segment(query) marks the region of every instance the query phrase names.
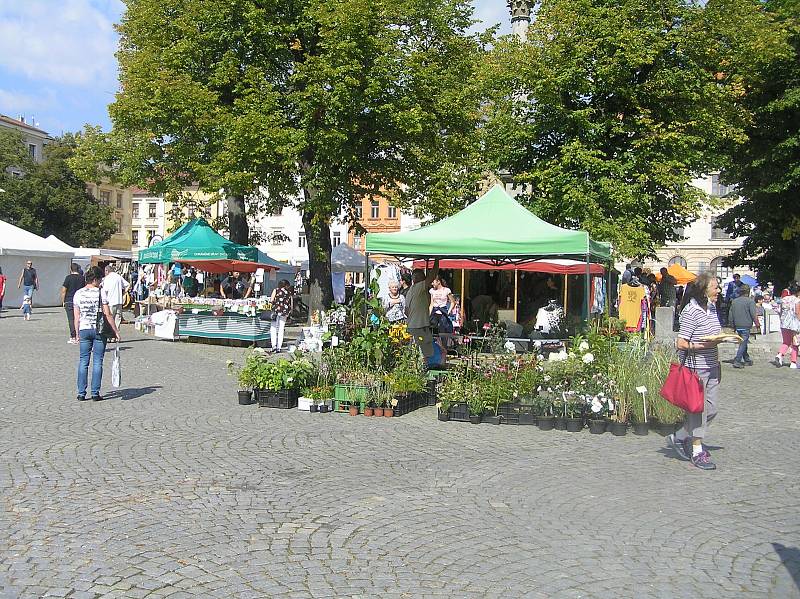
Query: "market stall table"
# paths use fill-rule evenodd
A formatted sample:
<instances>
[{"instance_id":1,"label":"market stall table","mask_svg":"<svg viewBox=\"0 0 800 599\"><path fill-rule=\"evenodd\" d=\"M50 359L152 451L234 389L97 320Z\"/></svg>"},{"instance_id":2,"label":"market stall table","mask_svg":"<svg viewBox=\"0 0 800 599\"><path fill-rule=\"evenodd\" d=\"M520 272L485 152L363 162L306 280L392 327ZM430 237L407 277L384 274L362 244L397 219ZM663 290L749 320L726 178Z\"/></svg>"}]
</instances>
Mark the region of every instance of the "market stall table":
<instances>
[{"instance_id":1,"label":"market stall table","mask_svg":"<svg viewBox=\"0 0 800 599\"><path fill-rule=\"evenodd\" d=\"M178 315L178 335L182 337L196 337L214 339L230 339L255 342L269 339L270 329L270 321L262 320L257 316L252 316L229 312L219 316L215 316L209 311L200 311L196 313L186 311Z\"/></svg>"}]
</instances>

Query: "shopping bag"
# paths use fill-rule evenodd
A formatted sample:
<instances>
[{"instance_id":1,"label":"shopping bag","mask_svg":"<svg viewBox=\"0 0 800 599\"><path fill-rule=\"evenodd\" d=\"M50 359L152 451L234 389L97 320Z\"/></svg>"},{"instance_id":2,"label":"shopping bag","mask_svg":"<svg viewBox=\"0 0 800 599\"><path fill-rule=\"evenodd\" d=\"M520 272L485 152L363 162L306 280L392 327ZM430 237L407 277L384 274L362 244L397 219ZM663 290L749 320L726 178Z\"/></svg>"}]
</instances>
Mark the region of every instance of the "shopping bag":
<instances>
[{"instance_id":1,"label":"shopping bag","mask_svg":"<svg viewBox=\"0 0 800 599\"><path fill-rule=\"evenodd\" d=\"M670 371L660 391L660 395L667 401L689 413L701 413L704 409L704 388L699 376L683 363L679 364L673 363L670 367Z\"/></svg>"},{"instance_id":2,"label":"shopping bag","mask_svg":"<svg viewBox=\"0 0 800 599\"><path fill-rule=\"evenodd\" d=\"M120 354L119 345L117 344L114 351L114 356L112 364L112 371L111 375L112 381L112 387L119 388L121 384L121 377Z\"/></svg>"}]
</instances>

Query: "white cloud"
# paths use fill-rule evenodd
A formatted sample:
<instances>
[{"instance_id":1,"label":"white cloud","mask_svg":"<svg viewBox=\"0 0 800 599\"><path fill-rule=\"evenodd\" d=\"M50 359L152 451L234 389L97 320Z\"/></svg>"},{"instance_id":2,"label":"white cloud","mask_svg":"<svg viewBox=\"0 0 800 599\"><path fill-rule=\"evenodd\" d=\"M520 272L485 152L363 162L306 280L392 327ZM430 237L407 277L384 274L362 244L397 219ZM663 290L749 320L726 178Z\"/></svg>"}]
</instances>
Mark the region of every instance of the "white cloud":
<instances>
[{"instance_id":1,"label":"white cloud","mask_svg":"<svg viewBox=\"0 0 800 599\"><path fill-rule=\"evenodd\" d=\"M33 113L51 108L54 102L54 94L50 91L46 92L45 95L38 95L13 91L0 88L0 112L13 116L20 114L29 115Z\"/></svg>"},{"instance_id":2,"label":"white cloud","mask_svg":"<svg viewBox=\"0 0 800 599\"><path fill-rule=\"evenodd\" d=\"M90 0L0 0L0 68L10 73L22 75L31 80L87 87L91 84L114 85L116 78L116 61L114 56L117 40L112 21L121 11L121 3L115 0L111 4L102 1L102 9Z\"/></svg>"}]
</instances>

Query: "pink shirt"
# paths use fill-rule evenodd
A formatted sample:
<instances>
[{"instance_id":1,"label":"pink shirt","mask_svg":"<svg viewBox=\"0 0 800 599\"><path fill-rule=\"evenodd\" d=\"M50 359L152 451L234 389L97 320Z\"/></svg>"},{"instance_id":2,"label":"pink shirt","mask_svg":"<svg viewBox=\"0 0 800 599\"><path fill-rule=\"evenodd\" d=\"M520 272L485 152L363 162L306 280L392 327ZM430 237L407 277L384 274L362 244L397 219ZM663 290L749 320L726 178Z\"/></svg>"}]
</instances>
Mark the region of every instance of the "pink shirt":
<instances>
[{"instance_id":1,"label":"pink shirt","mask_svg":"<svg viewBox=\"0 0 800 599\"><path fill-rule=\"evenodd\" d=\"M443 286L436 290L432 288L429 290L432 300L432 304L433 308L439 307L443 308L447 305L448 297L451 293L451 290L448 288Z\"/></svg>"}]
</instances>

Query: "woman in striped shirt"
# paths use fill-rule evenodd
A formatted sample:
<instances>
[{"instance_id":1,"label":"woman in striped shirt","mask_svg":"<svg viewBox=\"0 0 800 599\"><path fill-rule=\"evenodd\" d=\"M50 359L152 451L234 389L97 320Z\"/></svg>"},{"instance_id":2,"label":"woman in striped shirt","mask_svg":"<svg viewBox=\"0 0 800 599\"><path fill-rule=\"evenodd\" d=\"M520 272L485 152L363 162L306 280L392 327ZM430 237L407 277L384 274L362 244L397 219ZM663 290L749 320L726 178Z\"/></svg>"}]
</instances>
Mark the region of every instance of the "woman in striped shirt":
<instances>
[{"instance_id":1,"label":"woman in striped shirt","mask_svg":"<svg viewBox=\"0 0 800 599\"><path fill-rule=\"evenodd\" d=\"M705 402L704 412L695 414L687 413L682 428L668 437L669 443L681 459L689 460L697 467L703 470L712 470L716 468L703 444L707 427L717 414L717 404L721 370L717 346L719 341L704 341L706 337L717 335L721 330L715 304L721 290L715 275L710 272L705 272L689 285L684 295L680 317L680 328L676 342L679 358L686 361L686 365L698 375L703 385Z\"/></svg>"}]
</instances>

